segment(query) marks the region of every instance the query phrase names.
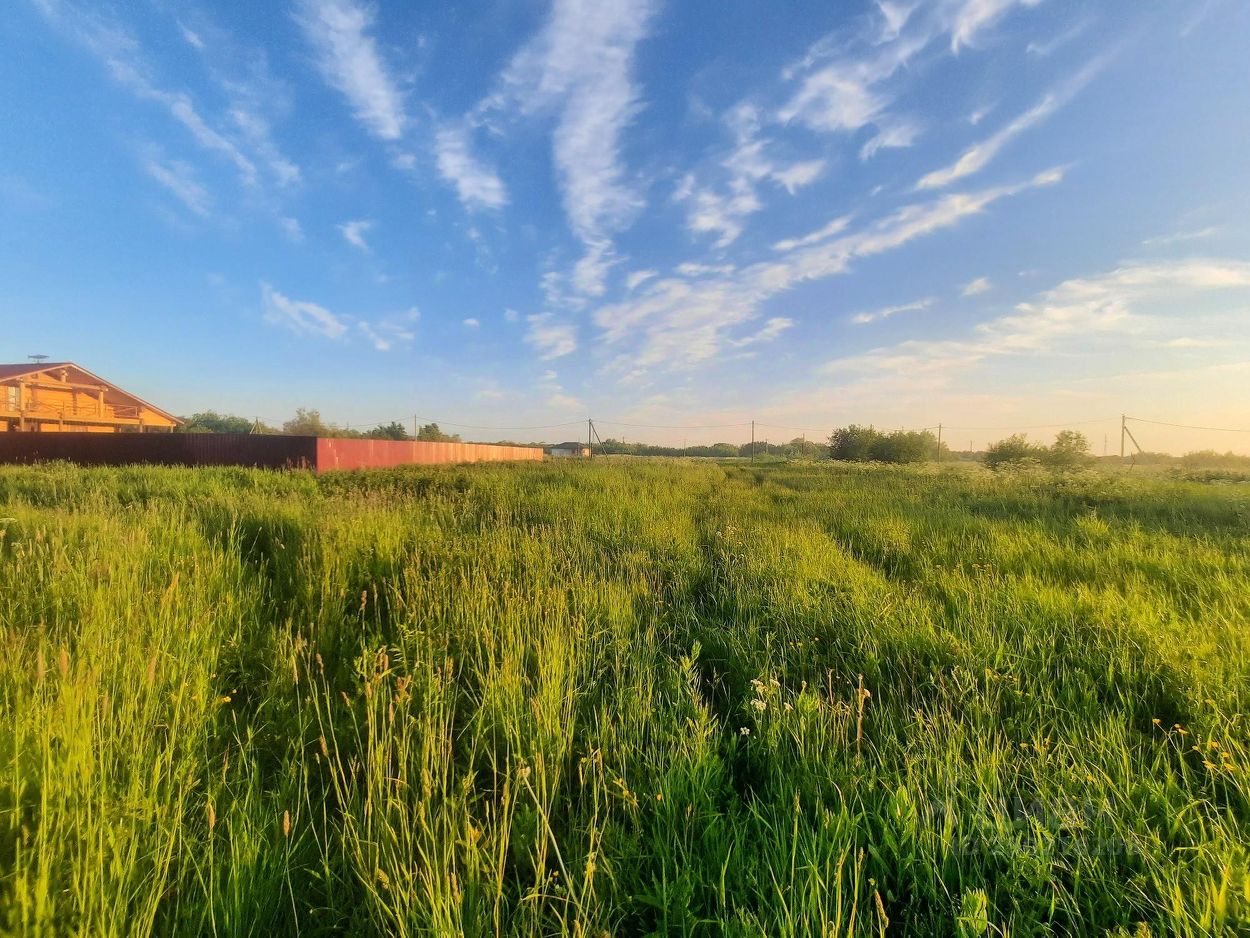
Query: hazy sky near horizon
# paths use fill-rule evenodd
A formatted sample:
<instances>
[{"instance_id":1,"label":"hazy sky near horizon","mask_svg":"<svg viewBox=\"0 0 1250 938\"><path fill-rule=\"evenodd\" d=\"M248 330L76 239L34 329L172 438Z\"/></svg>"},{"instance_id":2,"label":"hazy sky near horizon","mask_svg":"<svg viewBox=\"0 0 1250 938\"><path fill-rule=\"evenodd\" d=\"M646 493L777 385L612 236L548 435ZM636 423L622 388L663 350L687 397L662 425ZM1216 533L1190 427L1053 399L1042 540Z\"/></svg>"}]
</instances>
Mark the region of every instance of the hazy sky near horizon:
<instances>
[{"instance_id":1,"label":"hazy sky near horizon","mask_svg":"<svg viewBox=\"0 0 1250 938\"><path fill-rule=\"evenodd\" d=\"M603 435L667 442L746 439L752 417L771 440L855 422L914 427L946 424L952 447L980 446L1017 428L1043 439L1066 424L1117 450L1120 413L1174 423L1250 429L1250 4L1233 0L950 0L829 3L627 0L421 4L354 0L224 3L15 0L0 22L0 361L37 353L76 361L179 414L211 409L282 421L301 405L352 426L413 417L515 430L462 430L468 438L560 439L582 431L557 425L596 417ZM1137 424L1133 430L1146 449L1250 449L1250 436Z\"/></svg>"}]
</instances>

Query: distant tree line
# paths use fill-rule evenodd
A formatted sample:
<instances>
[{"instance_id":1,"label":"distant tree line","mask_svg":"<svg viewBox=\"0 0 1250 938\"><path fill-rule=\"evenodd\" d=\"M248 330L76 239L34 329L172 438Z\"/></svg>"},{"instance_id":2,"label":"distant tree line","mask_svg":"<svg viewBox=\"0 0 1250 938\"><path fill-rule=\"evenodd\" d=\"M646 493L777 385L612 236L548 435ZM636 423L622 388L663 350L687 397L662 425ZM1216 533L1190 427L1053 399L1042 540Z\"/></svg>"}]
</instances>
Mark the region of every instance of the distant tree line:
<instances>
[{"instance_id":1,"label":"distant tree line","mask_svg":"<svg viewBox=\"0 0 1250 938\"><path fill-rule=\"evenodd\" d=\"M1132 458L1137 464L1170 466L1183 469L1232 469L1245 471L1250 470L1250 456L1234 453L1230 451L1221 453L1215 450L1209 450L1193 451L1180 456L1164 453L1149 451L1135 454Z\"/></svg>"},{"instance_id":2,"label":"distant tree line","mask_svg":"<svg viewBox=\"0 0 1250 938\"><path fill-rule=\"evenodd\" d=\"M233 415L225 415L212 411L197 413L185 418L179 432L196 433L248 433L393 440L410 440L414 439L402 423L395 421L377 426L366 431L340 426L323 420L318 410L298 408L294 417L284 422L279 429L254 419ZM435 422L419 426L415 439L424 442L461 442L460 436L444 433Z\"/></svg>"},{"instance_id":3,"label":"distant tree line","mask_svg":"<svg viewBox=\"0 0 1250 938\"><path fill-rule=\"evenodd\" d=\"M797 437L787 442L719 443L682 446L664 446L609 438L595 443L593 452L614 455L723 458L768 457L790 459L825 459L856 462L915 463L938 459L956 461L980 461L992 469L1034 466L1056 469L1080 468L1096 462L1086 437L1077 430L1063 430L1050 445L1031 441L1021 433L992 444L983 452L953 452L930 431L882 431L871 426L851 425L834 430L825 444ZM461 442L460 435L444 433L436 422L419 426L415 438L399 420L364 431L324 421L317 409L298 408L294 416L277 428L252 418L207 411L185 417L180 432L285 434L343 438ZM1145 465L1173 466L1175 470L1236 470L1250 473L1250 456L1205 450L1179 456L1150 452L1135 454L1134 462ZM500 441L505 445L544 446L542 442Z\"/></svg>"},{"instance_id":4,"label":"distant tree line","mask_svg":"<svg viewBox=\"0 0 1250 938\"><path fill-rule=\"evenodd\" d=\"M770 456L791 459L818 459L827 456L826 447L820 444L800 437L781 443L758 441L738 444L723 442L675 447L638 443L631 443L611 438L596 442L592 448L594 452L610 455L702 457L711 458L749 457L753 454L758 457Z\"/></svg>"}]
</instances>

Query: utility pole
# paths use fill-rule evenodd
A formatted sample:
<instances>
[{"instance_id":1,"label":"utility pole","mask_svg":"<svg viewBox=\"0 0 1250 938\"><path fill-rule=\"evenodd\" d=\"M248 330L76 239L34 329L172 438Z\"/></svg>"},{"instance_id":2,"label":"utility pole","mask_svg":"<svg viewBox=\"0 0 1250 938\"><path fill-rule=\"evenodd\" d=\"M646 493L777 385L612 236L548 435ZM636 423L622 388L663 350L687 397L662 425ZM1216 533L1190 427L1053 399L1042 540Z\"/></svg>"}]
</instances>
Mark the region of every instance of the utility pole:
<instances>
[{"instance_id":1,"label":"utility pole","mask_svg":"<svg viewBox=\"0 0 1250 938\"><path fill-rule=\"evenodd\" d=\"M936 461L940 463L942 456L942 432L943 428L940 422L938 426L937 445L937 457Z\"/></svg>"},{"instance_id":2,"label":"utility pole","mask_svg":"<svg viewBox=\"0 0 1250 938\"><path fill-rule=\"evenodd\" d=\"M755 421L751 420L751 438L750 457L750 461L753 462L755 457Z\"/></svg>"},{"instance_id":3,"label":"utility pole","mask_svg":"<svg viewBox=\"0 0 1250 938\"><path fill-rule=\"evenodd\" d=\"M419 435L418 424L418 416L414 414L412 419L413 421L413 440L415 441Z\"/></svg>"},{"instance_id":4,"label":"utility pole","mask_svg":"<svg viewBox=\"0 0 1250 938\"><path fill-rule=\"evenodd\" d=\"M593 419L588 418L588 423L587 446L588 449L592 448Z\"/></svg>"},{"instance_id":5,"label":"utility pole","mask_svg":"<svg viewBox=\"0 0 1250 938\"><path fill-rule=\"evenodd\" d=\"M1122 447L1123 445L1123 435L1126 434L1129 440L1133 443L1138 455L1144 454L1144 452L1133 434L1127 427L1126 418L1122 417Z\"/></svg>"},{"instance_id":6,"label":"utility pole","mask_svg":"<svg viewBox=\"0 0 1250 938\"><path fill-rule=\"evenodd\" d=\"M1121 429L1120 452L1120 457L1123 461L1125 454L1126 417L1122 413L1121 418Z\"/></svg>"}]
</instances>

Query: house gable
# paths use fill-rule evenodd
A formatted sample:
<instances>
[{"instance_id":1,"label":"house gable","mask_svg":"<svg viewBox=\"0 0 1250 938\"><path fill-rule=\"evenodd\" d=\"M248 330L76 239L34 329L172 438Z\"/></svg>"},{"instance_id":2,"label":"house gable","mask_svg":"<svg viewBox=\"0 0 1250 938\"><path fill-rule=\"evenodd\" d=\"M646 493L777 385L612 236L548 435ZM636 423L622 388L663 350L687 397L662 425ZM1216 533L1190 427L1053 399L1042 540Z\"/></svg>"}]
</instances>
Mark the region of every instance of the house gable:
<instances>
[{"instance_id":1,"label":"house gable","mask_svg":"<svg viewBox=\"0 0 1250 938\"><path fill-rule=\"evenodd\" d=\"M113 432L132 430L170 430L182 423L178 418L71 361L0 365L0 431L62 432L66 431Z\"/></svg>"}]
</instances>

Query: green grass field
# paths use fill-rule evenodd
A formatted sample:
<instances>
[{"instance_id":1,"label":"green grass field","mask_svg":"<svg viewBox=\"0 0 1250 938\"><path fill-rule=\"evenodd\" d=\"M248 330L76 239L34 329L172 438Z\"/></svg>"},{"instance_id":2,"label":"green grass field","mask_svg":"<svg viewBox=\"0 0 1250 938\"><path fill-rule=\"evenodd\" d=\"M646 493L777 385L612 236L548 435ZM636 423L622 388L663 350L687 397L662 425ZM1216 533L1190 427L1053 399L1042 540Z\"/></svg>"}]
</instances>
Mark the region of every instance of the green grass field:
<instances>
[{"instance_id":1,"label":"green grass field","mask_svg":"<svg viewBox=\"0 0 1250 938\"><path fill-rule=\"evenodd\" d=\"M1250 493L1246 488L1095 475L997 475L981 470L600 461L327 475L168 469L0 468L0 930L15 934L456 935L1244 934L1250 927Z\"/></svg>"}]
</instances>

